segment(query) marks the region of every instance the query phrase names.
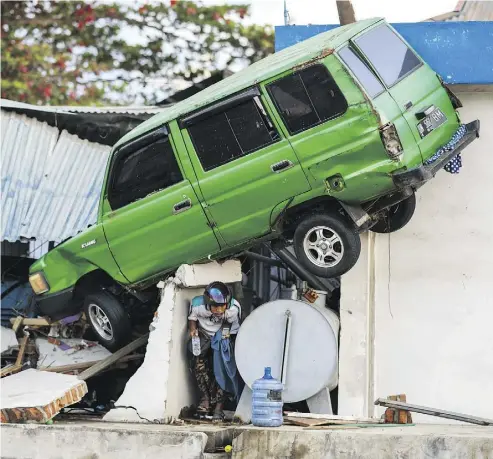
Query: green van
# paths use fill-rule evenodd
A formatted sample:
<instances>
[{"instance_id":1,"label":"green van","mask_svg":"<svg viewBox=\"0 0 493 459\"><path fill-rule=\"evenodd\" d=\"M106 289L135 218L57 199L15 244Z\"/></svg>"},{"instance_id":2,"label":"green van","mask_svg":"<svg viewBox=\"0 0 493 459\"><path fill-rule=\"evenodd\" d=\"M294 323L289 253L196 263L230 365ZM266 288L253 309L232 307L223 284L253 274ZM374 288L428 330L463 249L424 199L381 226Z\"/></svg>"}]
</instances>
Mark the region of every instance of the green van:
<instances>
[{"instance_id":1,"label":"green van","mask_svg":"<svg viewBox=\"0 0 493 459\"><path fill-rule=\"evenodd\" d=\"M370 19L331 30L268 57L152 117L121 139L112 149L101 194L97 224L53 249L32 266L30 279L41 312L56 319L83 310L103 344L116 349L130 331L129 305L145 302L146 292L157 280L183 263L193 263L232 256L261 241L283 239L293 244L299 262L316 276L332 277L344 274L355 265L360 253L359 233L363 231L390 232L402 228L411 218L415 208L415 191L444 167L454 173L457 155L479 135L479 120L463 125L456 110L461 104L440 78L383 19Z\"/></svg>"}]
</instances>

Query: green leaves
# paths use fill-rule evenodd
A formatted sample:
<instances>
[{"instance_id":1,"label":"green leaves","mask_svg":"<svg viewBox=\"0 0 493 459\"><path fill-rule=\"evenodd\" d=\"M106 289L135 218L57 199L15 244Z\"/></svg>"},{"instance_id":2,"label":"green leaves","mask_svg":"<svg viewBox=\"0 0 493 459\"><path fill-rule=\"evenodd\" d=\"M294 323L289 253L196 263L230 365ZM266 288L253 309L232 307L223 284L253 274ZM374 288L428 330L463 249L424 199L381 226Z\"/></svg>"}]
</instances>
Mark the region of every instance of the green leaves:
<instances>
[{"instance_id":1,"label":"green leaves","mask_svg":"<svg viewBox=\"0 0 493 459\"><path fill-rule=\"evenodd\" d=\"M248 5L229 5L207 6L195 2L179 0L170 2L100 3L96 1L81 2L14 1L3 3L1 12L2 70L2 97L37 104L67 105L74 104L105 104L154 103L163 98L186 81L196 81L208 76L212 72L230 67L237 69L263 57L273 51L273 30L269 27L244 25L243 20L248 14Z\"/></svg>"}]
</instances>

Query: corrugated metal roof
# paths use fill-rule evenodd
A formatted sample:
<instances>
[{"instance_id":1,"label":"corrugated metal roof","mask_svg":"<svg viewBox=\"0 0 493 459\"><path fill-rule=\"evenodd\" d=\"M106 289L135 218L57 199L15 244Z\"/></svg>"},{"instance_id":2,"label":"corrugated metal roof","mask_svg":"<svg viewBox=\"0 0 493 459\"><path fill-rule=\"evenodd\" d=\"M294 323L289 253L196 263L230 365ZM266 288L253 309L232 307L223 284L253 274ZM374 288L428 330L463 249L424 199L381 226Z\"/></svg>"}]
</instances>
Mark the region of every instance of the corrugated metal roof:
<instances>
[{"instance_id":1,"label":"corrugated metal roof","mask_svg":"<svg viewBox=\"0 0 493 459\"><path fill-rule=\"evenodd\" d=\"M36 111L45 112L70 114L71 113L95 113L134 114L153 114L161 112L165 110L167 106L111 106L107 107L75 106L41 106L23 103L6 99L0 99L0 105L2 108L11 109Z\"/></svg>"},{"instance_id":2,"label":"corrugated metal roof","mask_svg":"<svg viewBox=\"0 0 493 459\"><path fill-rule=\"evenodd\" d=\"M115 147L162 124L198 109L244 89L266 79L273 77L280 73L319 56L323 52L331 48L336 48L353 36L371 25L384 20L379 18L372 18L336 28L299 43L280 52L272 54L265 58L205 89L185 100L174 105L144 122L123 137L116 143Z\"/></svg>"},{"instance_id":3,"label":"corrugated metal roof","mask_svg":"<svg viewBox=\"0 0 493 459\"><path fill-rule=\"evenodd\" d=\"M96 221L99 196L110 147L83 140L64 131L59 135L58 129L28 117L11 112L2 111L1 124L2 137L1 141L2 161L1 184L2 194L2 240L13 242L21 238L36 239L36 248L49 241L59 242L77 233Z\"/></svg>"}]
</instances>

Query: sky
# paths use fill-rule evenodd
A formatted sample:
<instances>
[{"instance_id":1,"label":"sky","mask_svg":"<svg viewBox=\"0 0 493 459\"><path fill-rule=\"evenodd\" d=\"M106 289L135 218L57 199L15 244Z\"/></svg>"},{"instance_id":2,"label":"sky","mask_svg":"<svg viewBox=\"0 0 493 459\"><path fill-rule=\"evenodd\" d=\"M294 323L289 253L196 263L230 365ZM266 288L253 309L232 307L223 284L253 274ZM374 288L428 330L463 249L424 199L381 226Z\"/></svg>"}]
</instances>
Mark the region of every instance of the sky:
<instances>
[{"instance_id":1,"label":"sky","mask_svg":"<svg viewBox=\"0 0 493 459\"><path fill-rule=\"evenodd\" d=\"M375 17L384 17L390 22L418 22L440 14L446 13L454 10L458 0L352 0L357 20ZM330 24L339 23L336 4L336 0L287 0L287 8L291 19L290 23L302 25L311 24ZM251 22L261 24L284 25L283 0L232 0L227 1L217 0L203 0L204 4L233 3L251 3Z\"/></svg>"}]
</instances>

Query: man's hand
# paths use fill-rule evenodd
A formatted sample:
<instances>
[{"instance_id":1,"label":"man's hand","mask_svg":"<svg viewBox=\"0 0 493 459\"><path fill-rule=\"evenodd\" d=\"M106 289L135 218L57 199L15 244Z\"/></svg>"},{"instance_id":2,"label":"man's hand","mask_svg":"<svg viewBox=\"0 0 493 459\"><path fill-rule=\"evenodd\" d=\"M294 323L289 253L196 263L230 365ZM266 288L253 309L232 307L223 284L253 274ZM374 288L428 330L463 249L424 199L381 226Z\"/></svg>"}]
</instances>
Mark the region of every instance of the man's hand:
<instances>
[{"instance_id":1,"label":"man's hand","mask_svg":"<svg viewBox=\"0 0 493 459\"><path fill-rule=\"evenodd\" d=\"M190 337L193 338L194 336L198 336L198 329L191 329L189 333L190 333Z\"/></svg>"}]
</instances>

